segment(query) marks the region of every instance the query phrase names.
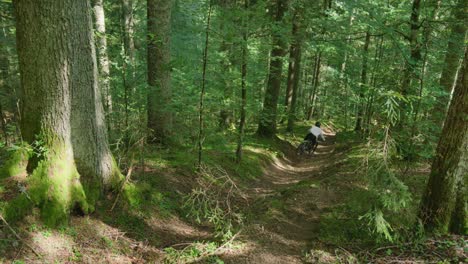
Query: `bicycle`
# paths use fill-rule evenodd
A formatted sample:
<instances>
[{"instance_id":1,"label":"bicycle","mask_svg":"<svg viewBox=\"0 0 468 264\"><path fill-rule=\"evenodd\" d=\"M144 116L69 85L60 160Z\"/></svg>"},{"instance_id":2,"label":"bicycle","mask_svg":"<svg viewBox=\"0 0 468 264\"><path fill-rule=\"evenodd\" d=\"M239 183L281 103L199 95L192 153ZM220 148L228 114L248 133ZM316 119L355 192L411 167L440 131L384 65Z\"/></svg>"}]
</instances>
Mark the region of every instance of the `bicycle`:
<instances>
[{"instance_id":1,"label":"bicycle","mask_svg":"<svg viewBox=\"0 0 468 264\"><path fill-rule=\"evenodd\" d=\"M308 156L309 155L315 151L318 145L318 142L313 142L308 140L304 140L298 147L296 153L298 156L302 156L303 155L307 152Z\"/></svg>"}]
</instances>

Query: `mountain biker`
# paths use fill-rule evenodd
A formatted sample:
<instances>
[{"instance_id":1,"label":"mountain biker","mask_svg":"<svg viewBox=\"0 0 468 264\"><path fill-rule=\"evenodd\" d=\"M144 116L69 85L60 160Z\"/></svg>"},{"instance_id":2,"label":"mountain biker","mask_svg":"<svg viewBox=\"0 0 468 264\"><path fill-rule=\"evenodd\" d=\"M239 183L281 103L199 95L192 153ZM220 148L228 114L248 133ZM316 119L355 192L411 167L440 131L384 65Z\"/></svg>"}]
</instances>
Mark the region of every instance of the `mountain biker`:
<instances>
[{"instance_id":1,"label":"mountain biker","mask_svg":"<svg viewBox=\"0 0 468 264\"><path fill-rule=\"evenodd\" d=\"M317 139L319 139L324 142L325 140L325 138L322 129L320 128L321 124L320 122L316 122L309 130L309 132L304 139L304 141L308 141L312 142L312 145L316 147L317 144L318 146L318 142Z\"/></svg>"}]
</instances>

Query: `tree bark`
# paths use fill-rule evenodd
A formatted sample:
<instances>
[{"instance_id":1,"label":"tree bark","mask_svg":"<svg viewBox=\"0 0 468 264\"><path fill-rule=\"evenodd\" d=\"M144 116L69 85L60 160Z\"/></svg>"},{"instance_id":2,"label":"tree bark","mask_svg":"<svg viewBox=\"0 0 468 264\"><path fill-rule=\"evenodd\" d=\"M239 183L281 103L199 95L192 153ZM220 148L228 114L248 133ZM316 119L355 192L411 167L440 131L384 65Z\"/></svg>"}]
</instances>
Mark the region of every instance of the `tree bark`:
<instances>
[{"instance_id":1,"label":"tree bark","mask_svg":"<svg viewBox=\"0 0 468 264\"><path fill-rule=\"evenodd\" d=\"M348 76L346 75L348 56L348 47L350 46L351 42L351 35L348 35L346 42L346 46L344 53L343 60L340 69L340 86L342 86L344 90L346 99L345 98L344 104L345 104L344 108L345 122L345 131L349 130L348 129L349 111L349 106L348 85ZM349 31L352 27L354 19L354 9L352 9L350 14L348 26Z\"/></svg>"},{"instance_id":2,"label":"tree bark","mask_svg":"<svg viewBox=\"0 0 468 264\"><path fill-rule=\"evenodd\" d=\"M309 96L309 100L310 104L308 110L307 116L307 120L311 120L314 113L315 112L316 96L319 84L320 73L321 63L321 53L319 50L316 58L314 70L314 75L312 83L313 87L313 88Z\"/></svg>"},{"instance_id":3,"label":"tree bark","mask_svg":"<svg viewBox=\"0 0 468 264\"><path fill-rule=\"evenodd\" d=\"M365 120L366 120L365 126L366 134L369 134L370 130L370 126L373 114L373 106L375 98L375 95L378 93L376 85L377 81L377 74L380 70L381 61L383 57L384 53L383 42L384 44L384 36L381 36L380 39L379 43L376 49L374 60L374 64L373 66L371 78L369 83L371 87L372 91L368 98L366 108L366 116Z\"/></svg>"},{"instance_id":4,"label":"tree bark","mask_svg":"<svg viewBox=\"0 0 468 264\"><path fill-rule=\"evenodd\" d=\"M41 144L44 150L40 150L29 158L28 168L31 175L29 181L31 198L41 209L41 214L47 225L55 225L64 221L73 208L78 208L85 213L92 210L103 189L111 186L121 178L109 149L100 92L98 88L97 65L92 30L91 7L88 1L65 0L61 1L43 0L16 0L15 5L17 28L17 43L21 81L21 124L23 139L30 144Z\"/></svg>"},{"instance_id":5,"label":"tree bark","mask_svg":"<svg viewBox=\"0 0 468 264\"><path fill-rule=\"evenodd\" d=\"M286 52L286 45L281 34L277 29L272 34L272 46L270 64L268 83L265 95L263 107L260 117L257 133L260 136L270 138L276 134L277 124L277 107L281 83L283 60L283 58ZM287 8L287 0L276 0L276 7L275 22L279 25L283 19L284 14Z\"/></svg>"},{"instance_id":6,"label":"tree bark","mask_svg":"<svg viewBox=\"0 0 468 264\"><path fill-rule=\"evenodd\" d=\"M297 23L298 15L297 11L296 11L293 16L292 20L292 39L289 50L289 55L288 72L286 89L285 98L285 105L287 109L288 109L291 103L293 90L296 64L297 46L298 46L297 39L298 30Z\"/></svg>"},{"instance_id":7,"label":"tree bark","mask_svg":"<svg viewBox=\"0 0 468 264\"><path fill-rule=\"evenodd\" d=\"M170 47L171 15L173 0L147 0L148 41L148 52L147 56L148 74L148 84L149 88L148 95L148 127L151 131L149 141L166 144L171 134L173 116L170 104L172 96L171 84Z\"/></svg>"},{"instance_id":8,"label":"tree bark","mask_svg":"<svg viewBox=\"0 0 468 264\"><path fill-rule=\"evenodd\" d=\"M364 104L365 92L367 84L367 69L368 55L368 51L370 43L370 37L371 39L370 33L368 30L366 33L365 41L363 49L363 57L362 64L361 77L361 81L359 87L359 98L358 107L357 105L358 110L355 128L355 131L361 131L362 129L362 122L364 111Z\"/></svg>"},{"instance_id":9,"label":"tree bark","mask_svg":"<svg viewBox=\"0 0 468 264\"><path fill-rule=\"evenodd\" d=\"M243 151L243 144L244 130L246 119L247 90L246 84L247 78L247 59L248 53L247 55L248 49L248 23L247 18L244 18L243 24L244 30L243 28L242 43L242 50L241 73L241 107L240 112L239 131L238 146L237 144L236 154L237 162L240 163L242 159ZM244 0L244 9L247 13L249 5L249 0Z\"/></svg>"},{"instance_id":10,"label":"tree bark","mask_svg":"<svg viewBox=\"0 0 468 264\"><path fill-rule=\"evenodd\" d=\"M467 22L466 15L468 12L468 2L465 0L458 0L457 6L453 10L453 21L450 25L450 31L451 31L445 56L444 65L439 84L445 93L445 95L441 96L436 100L432 114L432 118L437 125L442 125L443 119L445 115L450 95L455 84L455 79L459 63L463 54L464 41L467 30Z\"/></svg>"},{"instance_id":11,"label":"tree bark","mask_svg":"<svg viewBox=\"0 0 468 264\"><path fill-rule=\"evenodd\" d=\"M403 96L407 96L412 94L411 87L412 80L415 76L416 70L419 64L419 60L421 59L421 49L420 44L418 41L419 28L420 28L419 22L420 6L421 0L413 0L410 19L410 30L408 38L407 37L410 47L410 57L406 61L400 91ZM402 103L401 113L401 117L399 121L398 127L402 128L406 122L406 112L408 109L408 103Z\"/></svg>"},{"instance_id":12,"label":"tree bark","mask_svg":"<svg viewBox=\"0 0 468 264\"><path fill-rule=\"evenodd\" d=\"M125 147L129 146L130 137L129 132L130 106L130 100L133 90L133 85L135 74L134 70L135 56L134 31L133 4L133 0L122 0L121 3L122 12L121 16L121 29L123 45L124 57L123 55L122 74L122 78L124 89L124 139Z\"/></svg>"},{"instance_id":13,"label":"tree bark","mask_svg":"<svg viewBox=\"0 0 468 264\"><path fill-rule=\"evenodd\" d=\"M226 22L231 19L229 16L233 11L233 7L237 2L230 0L223 0L218 2L219 8L219 32L221 32L221 43L218 51L222 54L222 58L220 60L220 82L222 86L223 94L223 102L220 106L221 108L219 112L219 126L220 130L226 130L231 126L234 120L234 113L231 102L234 91L231 78L231 67L234 63L232 59L231 51L234 44L225 40L232 39L232 33L229 33L229 29L226 30ZM232 21L232 22L236 23L238 21Z\"/></svg>"},{"instance_id":14,"label":"tree bark","mask_svg":"<svg viewBox=\"0 0 468 264\"><path fill-rule=\"evenodd\" d=\"M466 48L463 65L460 71L442 131L442 136L439 140L436 156L432 164L431 172L428 184L422 200L419 216L426 230L435 233L444 234L448 232L451 221L455 231L457 226L455 216L466 215L466 202L456 207L457 187L467 182L468 172L466 164L467 156L468 123L466 119L468 115L468 51ZM466 200L466 192L462 192L458 199L461 204ZM466 229L466 217L464 225ZM457 210L462 210L462 212L456 211Z\"/></svg>"},{"instance_id":15,"label":"tree bark","mask_svg":"<svg viewBox=\"0 0 468 264\"><path fill-rule=\"evenodd\" d=\"M9 72L9 61L7 57L2 54L1 56L0 54L0 89L4 89L7 90L8 88L6 84L6 78L8 78ZM5 144L7 146L9 146L9 140L7 130L7 126L6 119L3 113L3 107L2 98L0 98L0 122L4 138ZM0 37L0 41L2 41L4 36L1 33ZM1 28L2 31L6 29L2 28ZM0 50L3 53L4 50Z\"/></svg>"},{"instance_id":16,"label":"tree bark","mask_svg":"<svg viewBox=\"0 0 468 264\"><path fill-rule=\"evenodd\" d=\"M296 119L296 112L297 96L300 77L301 69L302 48L302 44L300 28L299 22L300 18L300 14L297 14L295 19L293 22L293 27L292 32L293 38L293 42L291 45L291 52L292 56L290 58L288 78L288 86L291 86L291 95L289 107L288 112L287 132L293 132L295 119Z\"/></svg>"},{"instance_id":17,"label":"tree bark","mask_svg":"<svg viewBox=\"0 0 468 264\"><path fill-rule=\"evenodd\" d=\"M99 70L100 75L99 78L100 82L99 83L102 94L104 110L106 114L106 117L108 129L110 132L111 125L112 103L112 98L110 88L110 67L107 49L106 27L105 24L105 15L103 3L103 0L94 0L93 4L95 23L96 35L96 48L98 60Z\"/></svg>"},{"instance_id":18,"label":"tree bark","mask_svg":"<svg viewBox=\"0 0 468 264\"><path fill-rule=\"evenodd\" d=\"M199 106L199 122L198 145L198 167L200 167L202 163L203 142L204 140L204 99L205 93L206 77L206 73L208 60L209 42L211 21L212 9L212 0L209 0L209 5L208 9L206 26L205 35L205 45L203 53L202 81L202 85L200 93Z\"/></svg>"},{"instance_id":19,"label":"tree bark","mask_svg":"<svg viewBox=\"0 0 468 264\"><path fill-rule=\"evenodd\" d=\"M122 16L123 40L125 56L129 61L132 66L135 58L135 53L134 32L134 28L133 5L133 0L122 0L121 5L122 3Z\"/></svg>"},{"instance_id":20,"label":"tree bark","mask_svg":"<svg viewBox=\"0 0 468 264\"><path fill-rule=\"evenodd\" d=\"M0 122L2 127L2 131L4 135L4 139L6 147L7 146L9 146L9 142L8 138L7 127L5 119L3 113L2 103L0 99Z\"/></svg>"}]
</instances>

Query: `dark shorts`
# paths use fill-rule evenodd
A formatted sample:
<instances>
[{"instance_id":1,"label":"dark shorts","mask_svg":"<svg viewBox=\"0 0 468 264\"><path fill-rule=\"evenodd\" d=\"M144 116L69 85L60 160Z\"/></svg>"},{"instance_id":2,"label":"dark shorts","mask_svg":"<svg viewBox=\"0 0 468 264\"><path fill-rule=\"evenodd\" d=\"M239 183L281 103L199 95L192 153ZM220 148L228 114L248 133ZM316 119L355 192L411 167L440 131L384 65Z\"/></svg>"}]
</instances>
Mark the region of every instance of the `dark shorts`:
<instances>
[{"instance_id":1,"label":"dark shorts","mask_svg":"<svg viewBox=\"0 0 468 264\"><path fill-rule=\"evenodd\" d=\"M311 133L308 133L304 139L304 141L310 141L314 144L318 143L317 142L317 140L316 136Z\"/></svg>"}]
</instances>

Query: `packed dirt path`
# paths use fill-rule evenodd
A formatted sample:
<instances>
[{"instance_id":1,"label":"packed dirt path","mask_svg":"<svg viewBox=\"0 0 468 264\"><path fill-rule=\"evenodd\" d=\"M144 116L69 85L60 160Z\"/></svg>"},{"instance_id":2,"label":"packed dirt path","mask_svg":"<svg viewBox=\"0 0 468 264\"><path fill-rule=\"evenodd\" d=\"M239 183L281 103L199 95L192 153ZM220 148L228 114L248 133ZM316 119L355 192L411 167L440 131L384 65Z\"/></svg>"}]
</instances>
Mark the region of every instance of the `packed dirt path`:
<instances>
[{"instance_id":1,"label":"packed dirt path","mask_svg":"<svg viewBox=\"0 0 468 264\"><path fill-rule=\"evenodd\" d=\"M306 252L319 243L317 236L321 214L339 201L337 189L324 183L330 170L334 171L339 164L342 153L335 152L335 134L328 134L326 143L321 143L314 154L295 160L287 159L290 157L277 158L266 170L263 176L248 188L247 193L252 213L260 216L248 223L239 236L238 240L246 244L243 250L233 252L224 256L223 260L227 263L302 263Z\"/></svg>"}]
</instances>

